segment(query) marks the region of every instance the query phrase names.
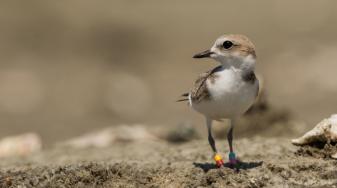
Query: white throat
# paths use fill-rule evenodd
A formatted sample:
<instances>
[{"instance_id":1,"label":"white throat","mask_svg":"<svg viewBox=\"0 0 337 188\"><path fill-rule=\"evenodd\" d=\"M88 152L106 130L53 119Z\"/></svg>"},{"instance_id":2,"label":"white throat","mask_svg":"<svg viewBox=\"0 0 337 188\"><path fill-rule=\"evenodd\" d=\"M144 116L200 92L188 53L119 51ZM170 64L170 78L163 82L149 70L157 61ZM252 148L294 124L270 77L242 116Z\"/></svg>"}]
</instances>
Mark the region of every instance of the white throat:
<instances>
[{"instance_id":1,"label":"white throat","mask_svg":"<svg viewBox=\"0 0 337 188\"><path fill-rule=\"evenodd\" d=\"M223 58L215 58L221 65L224 69L236 69L244 71L253 71L255 70L255 66L256 60L252 55L249 55L245 57L239 56L234 56Z\"/></svg>"}]
</instances>

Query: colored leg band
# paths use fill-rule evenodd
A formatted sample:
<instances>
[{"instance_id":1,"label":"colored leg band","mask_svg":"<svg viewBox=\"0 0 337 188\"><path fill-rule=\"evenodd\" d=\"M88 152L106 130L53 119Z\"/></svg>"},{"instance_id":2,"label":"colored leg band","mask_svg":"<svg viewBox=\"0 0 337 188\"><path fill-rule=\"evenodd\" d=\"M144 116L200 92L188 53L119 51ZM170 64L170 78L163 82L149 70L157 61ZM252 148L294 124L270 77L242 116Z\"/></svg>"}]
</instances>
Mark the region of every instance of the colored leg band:
<instances>
[{"instance_id":1,"label":"colored leg band","mask_svg":"<svg viewBox=\"0 0 337 188\"><path fill-rule=\"evenodd\" d=\"M237 162L235 153L234 152L230 152L229 155L229 162L232 163L232 164Z\"/></svg>"},{"instance_id":2,"label":"colored leg band","mask_svg":"<svg viewBox=\"0 0 337 188\"><path fill-rule=\"evenodd\" d=\"M219 154L215 154L214 159L216 163L217 167L221 167L224 163L221 156Z\"/></svg>"},{"instance_id":3,"label":"colored leg band","mask_svg":"<svg viewBox=\"0 0 337 188\"><path fill-rule=\"evenodd\" d=\"M232 159L236 159L236 156L234 152L230 152L229 155L229 159L231 160Z\"/></svg>"}]
</instances>

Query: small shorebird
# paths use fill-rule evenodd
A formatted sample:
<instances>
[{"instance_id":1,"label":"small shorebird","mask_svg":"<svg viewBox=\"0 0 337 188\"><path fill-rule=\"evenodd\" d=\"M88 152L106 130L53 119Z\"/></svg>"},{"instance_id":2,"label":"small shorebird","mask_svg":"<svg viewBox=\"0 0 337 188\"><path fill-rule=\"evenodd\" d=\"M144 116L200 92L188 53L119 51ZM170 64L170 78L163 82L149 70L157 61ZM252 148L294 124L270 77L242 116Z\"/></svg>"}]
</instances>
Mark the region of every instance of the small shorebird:
<instances>
[{"instance_id":1,"label":"small shorebird","mask_svg":"<svg viewBox=\"0 0 337 188\"><path fill-rule=\"evenodd\" d=\"M224 35L218 38L210 49L192 56L195 58L211 58L219 62L220 65L209 71L201 74L197 80L195 81L193 89L188 93L182 95L183 98L177 101L188 101L190 107L204 115L206 119L208 134L208 141L214 153L214 159L218 167L222 167L224 163L221 156L218 153L212 134L212 124L213 120L220 121L224 119L229 119L230 125L227 135L229 146L229 163L234 166L239 163L235 155L232 144L233 136L233 131L234 125L233 120L237 117L245 113L254 102L258 94L259 88L259 83L254 73L256 58L255 48L252 42L245 36L236 34L234 35L230 35Z\"/></svg>"}]
</instances>

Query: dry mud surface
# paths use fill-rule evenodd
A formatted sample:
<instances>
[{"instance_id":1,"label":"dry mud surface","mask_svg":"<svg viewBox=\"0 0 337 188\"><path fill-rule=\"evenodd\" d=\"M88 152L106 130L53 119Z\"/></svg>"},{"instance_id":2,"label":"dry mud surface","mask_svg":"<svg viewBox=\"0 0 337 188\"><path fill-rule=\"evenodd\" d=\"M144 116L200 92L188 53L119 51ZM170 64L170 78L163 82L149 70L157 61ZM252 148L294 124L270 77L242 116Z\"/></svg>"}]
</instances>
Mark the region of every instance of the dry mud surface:
<instances>
[{"instance_id":1,"label":"dry mud surface","mask_svg":"<svg viewBox=\"0 0 337 188\"><path fill-rule=\"evenodd\" d=\"M291 145L289 139L281 138L256 138L236 140L235 145L239 157L243 162L239 171L224 167L220 169L215 168L211 159L211 152L206 140L197 140L182 144L171 144L161 141L152 141L132 143L118 143L108 148L76 150L58 147L24 158L11 158L0 160L0 187L58 187L337 187L337 161L329 158L321 150L319 155L311 154L316 150L309 147L299 148ZM216 142L223 155L227 156L227 144L225 140ZM336 150L336 146L330 146L329 150Z\"/></svg>"}]
</instances>

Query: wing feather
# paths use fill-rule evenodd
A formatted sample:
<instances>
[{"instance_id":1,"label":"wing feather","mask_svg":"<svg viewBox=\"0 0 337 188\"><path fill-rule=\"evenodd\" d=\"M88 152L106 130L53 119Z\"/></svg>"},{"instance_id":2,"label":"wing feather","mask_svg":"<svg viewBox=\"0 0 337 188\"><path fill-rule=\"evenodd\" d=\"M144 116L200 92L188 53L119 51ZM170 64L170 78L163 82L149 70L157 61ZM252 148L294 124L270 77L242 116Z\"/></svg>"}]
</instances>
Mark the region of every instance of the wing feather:
<instances>
[{"instance_id":1,"label":"wing feather","mask_svg":"<svg viewBox=\"0 0 337 188\"><path fill-rule=\"evenodd\" d=\"M177 102L190 100L188 98L189 95L191 95L191 98L192 102L197 103L201 102L202 100L206 100L210 98L210 94L207 88L207 87L206 83L207 79L214 79L215 77L215 73L221 70L222 68L223 67L219 66L213 69L203 73L199 75L199 76L196 81L195 80L194 86L190 92L191 93L185 93L181 96L186 97L186 98L181 99L177 101Z\"/></svg>"}]
</instances>

